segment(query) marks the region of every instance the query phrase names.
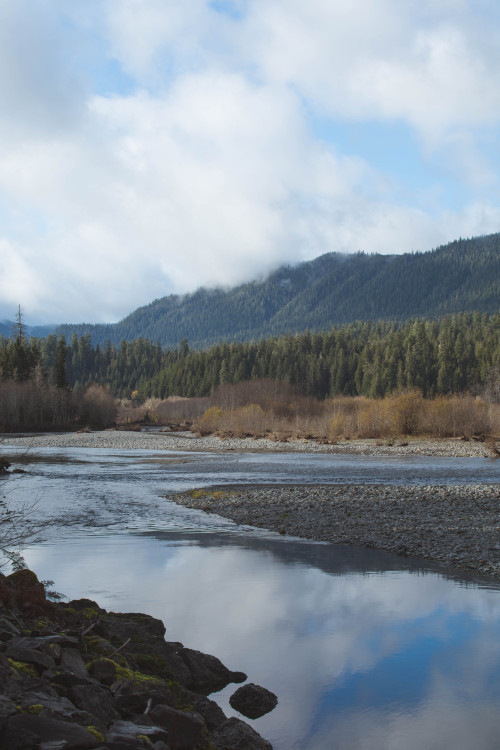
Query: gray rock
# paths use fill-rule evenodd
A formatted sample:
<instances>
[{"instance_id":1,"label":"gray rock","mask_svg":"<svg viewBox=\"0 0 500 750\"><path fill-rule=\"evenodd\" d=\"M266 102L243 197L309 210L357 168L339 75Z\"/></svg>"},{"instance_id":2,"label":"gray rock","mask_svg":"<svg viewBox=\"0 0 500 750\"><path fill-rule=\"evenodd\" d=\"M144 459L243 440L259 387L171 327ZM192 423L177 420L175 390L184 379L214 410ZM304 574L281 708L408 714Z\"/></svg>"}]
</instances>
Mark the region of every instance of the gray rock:
<instances>
[{"instance_id":1,"label":"gray rock","mask_svg":"<svg viewBox=\"0 0 500 750\"><path fill-rule=\"evenodd\" d=\"M230 718L211 734L217 750L273 750L272 745L257 734L254 729L244 722L236 718Z\"/></svg>"},{"instance_id":2,"label":"gray rock","mask_svg":"<svg viewBox=\"0 0 500 750\"><path fill-rule=\"evenodd\" d=\"M164 704L172 706L176 706L177 700L173 691L168 688L155 689L147 688L142 689L137 687L137 685L128 680L122 680L113 686L113 690L114 704L124 718L130 718L137 714L143 714L148 708L150 709L158 704Z\"/></svg>"},{"instance_id":3,"label":"gray rock","mask_svg":"<svg viewBox=\"0 0 500 750\"><path fill-rule=\"evenodd\" d=\"M63 648L60 662L61 666L71 671L76 675L83 677L88 677L88 672L86 668L85 663L79 651L74 648Z\"/></svg>"},{"instance_id":4,"label":"gray rock","mask_svg":"<svg viewBox=\"0 0 500 750\"><path fill-rule=\"evenodd\" d=\"M18 713L7 720L2 738L4 747L10 750L23 750L34 747L57 748L57 743L64 740L65 744L59 746L65 750L91 750L97 747L99 743L94 736L83 727L60 719L42 711L38 716L22 713Z\"/></svg>"},{"instance_id":5,"label":"gray rock","mask_svg":"<svg viewBox=\"0 0 500 750\"><path fill-rule=\"evenodd\" d=\"M15 661L27 663L33 665L37 670L40 673L55 666L55 660L50 656L42 653L35 649L16 646L9 646L5 653L7 657Z\"/></svg>"},{"instance_id":6,"label":"gray rock","mask_svg":"<svg viewBox=\"0 0 500 750\"><path fill-rule=\"evenodd\" d=\"M263 687L252 683L250 683L239 688L229 699L230 705L236 710L248 718L255 719L260 717L273 710L279 701L275 694Z\"/></svg>"},{"instance_id":7,"label":"gray rock","mask_svg":"<svg viewBox=\"0 0 500 750\"><path fill-rule=\"evenodd\" d=\"M193 693L190 697L194 710L198 713L202 715L209 730L211 731L222 724L228 719L218 704L207 697L197 695Z\"/></svg>"},{"instance_id":8,"label":"gray rock","mask_svg":"<svg viewBox=\"0 0 500 750\"><path fill-rule=\"evenodd\" d=\"M77 639L68 635L52 634L53 635L35 637L27 636L18 636L13 640L11 645L16 646L30 648L39 650L45 653L51 653L50 648L51 645L56 644L62 647L78 647L79 643Z\"/></svg>"},{"instance_id":9,"label":"gray rock","mask_svg":"<svg viewBox=\"0 0 500 750\"><path fill-rule=\"evenodd\" d=\"M138 736L142 735L146 737L152 742L161 741L168 741L167 731L159 726L142 725L127 721L120 720L113 723L106 734L106 742L125 741L137 741Z\"/></svg>"},{"instance_id":10,"label":"gray rock","mask_svg":"<svg viewBox=\"0 0 500 750\"><path fill-rule=\"evenodd\" d=\"M120 715L115 707L115 703L109 689L99 684L94 683L90 685L75 685L69 689L69 697L76 707L87 712L93 716L95 720L97 728L102 731L113 721L119 719Z\"/></svg>"},{"instance_id":11,"label":"gray rock","mask_svg":"<svg viewBox=\"0 0 500 750\"><path fill-rule=\"evenodd\" d=\"M221 690L232 682L241 682L247 679L246 675L241 672L233 672L223 665L217 657L187 648L182 648L180 654L190 672L190 679L186 687L191 690L205 694L209 694Z\"/></svg>"},{"instance_id":12,"label":"gray rock","mask_svg":"<svg viewBox=\"0 0 500 750\"><path fill-rule=\"evenodd\" d=\"M54 696L45 690L24 693L19 699L19 703L23 711L29 711L30 707L37 706L41 706L60 718L78 723L85 726L93 724L91 712L80 710L68 698L59 696L54 691Z\"/></svg>"},{"instance_id":13,"label":"gray rock","mask_svg":"<svg viewBox=\"0 0 500 750\"><path fill-rule=\"evenodd\" d=\"M107 659L97 659L89 665L88 671L93 677L104 685L111 686L116 680L116 667L112 661Z\"/></svg>"},{"instance_id":14,"label":"gray rock","mask_svg":"<svg viewBox=\"0 0 500 750\"><path fill-rule=\"evenodd\" d=\"M204 719L197 713L188 711L180 711L169 706L165 705L156 705L149 714L152 720L157 724L167 730L169 747L173 750L191 750L201 741L203 731L205 727Z\"/></svg>"},{"instance_id":15,"label":"gray rock","mask_svg":"<svg viewBox=\"0 0 500 750\"><path fill-rule=\"evenodd\" d=\"M4 616L0 616L0 629L2 633L8 633L10 638L14 636L19 636L20 632L19 628L12 623L8 618ZM1 640L5 640L3 637Z\"/></svg>"},{"instance_id":16,"label":"gray rock","mask_svg":"<svg viewBox=\"0 0 500 750\"><path fill-rule=\"evenodd\" d=\"M85 677L77 675L72 671L60 666L56 666L43 673L43 678L57 686L61 686L65 688L70 688L76 685L95 685L96 681L89 677L90 676Z\"/></svg>"},{"instance_id":17,"label":"gray rock","mask_svg":"<svg viewBox=\"0 0 500 750\"><path fill-rule=\"evenodd\" d=\"M0 729L4 724L6 719L10 716L16 713L16 704L6 696L0 694Z\"/></svg>"}]
</instances>

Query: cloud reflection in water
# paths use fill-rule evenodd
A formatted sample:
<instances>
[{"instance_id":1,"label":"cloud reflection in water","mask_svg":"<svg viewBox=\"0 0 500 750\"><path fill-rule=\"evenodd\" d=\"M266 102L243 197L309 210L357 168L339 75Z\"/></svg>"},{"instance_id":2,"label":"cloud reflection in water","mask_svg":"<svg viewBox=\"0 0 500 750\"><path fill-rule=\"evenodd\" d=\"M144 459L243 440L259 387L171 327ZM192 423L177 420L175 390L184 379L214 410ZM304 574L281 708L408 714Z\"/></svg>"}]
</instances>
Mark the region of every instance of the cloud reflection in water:
<instances>
[{"instance_id":1,"label":"cloud reflection in water","mask_svg":"<svg viewBox=\"0 0 500 750\"><path fill-rule=\"evenodd\" d=\"M500 696L500 592L450 580L434 571L404 569L381 572L377 553L350 549L349 571L340 570L334 560L335 547L252 539L228 535L136 535L105 537L76 537L72 542L42 545L28 550L27 561L42 577L54 579L56 589L72 597L89 596L110 610L145 611L165 621L167 638L219 656L230 668L246 670L250 680L264 685L279 696L278 709L252 724L280 750L322 750L326 748L427 750L441 748L489 750L498 747L500 720L497 708ZM227 702L235 686L230 686L216 697L229 715L236 715Z\"/></svg>"}]
</instances>

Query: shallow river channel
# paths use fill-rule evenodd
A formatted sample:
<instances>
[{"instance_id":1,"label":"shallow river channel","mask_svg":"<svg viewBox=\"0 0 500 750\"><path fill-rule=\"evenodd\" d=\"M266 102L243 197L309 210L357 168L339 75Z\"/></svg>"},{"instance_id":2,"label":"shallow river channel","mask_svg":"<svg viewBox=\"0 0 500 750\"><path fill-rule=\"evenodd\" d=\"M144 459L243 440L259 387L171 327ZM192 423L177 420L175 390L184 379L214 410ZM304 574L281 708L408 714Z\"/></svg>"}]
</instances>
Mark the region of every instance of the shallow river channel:
<instances>
[{"instance_id":1,"label":"shallow river channel","mask_svg":"<svg viewBox=\"0 0 500 750\"><path fill-rule=\"evenodd\" d=\"M215 516L180 507L167 499L170 493L209 485L244 484L425 483L500 482L500 461L477 458L391 458L313 454L196 453L55 448L40 448L27 453L2 445L2 454L27 471L2 481L0 488L9 503L36 502L36 515L51 522L43 541L27 549L24 557L40 578L54 580L53 588L70 598L89 597L109 610L146 612L165 621L167 640L180 640L187 646L217 655L229 668L246 671L249 681L263 685L279 695L279 706L264 718L249 722L279 750L492 750L500 747L500 585L434 565L356 547L311 543L237 525ZM236 715L227 702L236 685L212 696L228 715Z\"/></svg>"}]
</instances>

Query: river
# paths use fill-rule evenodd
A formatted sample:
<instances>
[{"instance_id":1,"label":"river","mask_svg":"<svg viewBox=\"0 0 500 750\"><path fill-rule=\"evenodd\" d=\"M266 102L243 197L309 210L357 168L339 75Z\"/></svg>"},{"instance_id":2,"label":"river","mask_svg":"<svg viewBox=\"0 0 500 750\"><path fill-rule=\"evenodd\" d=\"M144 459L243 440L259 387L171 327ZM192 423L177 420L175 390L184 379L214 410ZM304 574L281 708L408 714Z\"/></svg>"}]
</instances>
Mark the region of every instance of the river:
<instances>
[{"instance_id":1,"label":"river","mask_svg":"<svg viewBox=\"0 0 500 750\"><path fill-rule=\"evenodd\" d=\"M385 553L341 545L316 544L243 527L212 515L182 508L168 500L169 493L200 486L251 483L423 483L500 482L500 463L486 459L396 458L294 454L197 453L48 448L27 452L3 446L1 452L27 471L1 483L9 504L35 500L37 517L51 522L43 541L25 550L27 564L69 598L87 597L114 611L144 611L165 621L167 638L216 655L230 668L247 672L250 681L263 685L278 694L279 706L270 714L250 723L279 750L418 750L441 748L492 750L500 745L500 590L494 582L462 576L459 572ZM236 686L230 686L214 697L228 715L236 715L227 702Z\"/></svg>"}]
</instances>

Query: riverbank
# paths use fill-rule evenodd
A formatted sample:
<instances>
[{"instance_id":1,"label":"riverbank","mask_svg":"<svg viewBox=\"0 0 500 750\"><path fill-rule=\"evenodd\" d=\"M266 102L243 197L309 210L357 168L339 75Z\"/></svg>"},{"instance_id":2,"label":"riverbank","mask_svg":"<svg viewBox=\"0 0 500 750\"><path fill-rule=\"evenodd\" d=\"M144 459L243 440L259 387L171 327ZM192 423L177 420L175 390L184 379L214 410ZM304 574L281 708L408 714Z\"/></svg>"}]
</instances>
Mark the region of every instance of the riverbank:
<instances>
[{"instance_id":1,"label":"riverbank","mask_svg":"<svg viewBox=\"0 0 500 750\"><path fill-rule=\"evenodd\" d=\"M44 588L32 571L22 570L7 576L0 576L0 746L9 750L37 750L41 748L85 750L226 750L231 747L246 750L272 750L271 745L257 734L250 725L234 717L228 719L218 705L207 696L233 682L240 683L247 679L245 673L229 671L216 657L186 648L181 643L164 640L165 628L161 621L142 613L109 613L90 600L83 599L57 604L47 601ZM276 706L276 697L263 688L249 684L235 692L231 705L246 716L261 716ZM238 699L244 691L246 700Z\"/></svg>"},{"instance_id":2,"label":"riverbank","mask_svg":"<svg viewBox=\"0 0 500 750\"><path fill-rule=\"evenodd\" d=\"M217 514L241 524L262 527L287 535L334 543L344 543L385 550L402 555L441 562L446 565L500 578L500 485L475 485L439 486L353 485L233 488L216 490L196 490L168 497L178 504Z\"/></svg>"},{"instance_id":3,"label":"riverbank","mask_svg":"<svg viewBox=\"0 0 500 750\"><path fill-rule=\"evenodd\" d=\"M239 523L264 527L284 534L327 542L354 544L435 561L500 578L500 518L498 514L500 485L477 484L446 486L347 485L290 487L257 487L215 492L200 490L173 498L180 504L218 514ZM351 440L327 445L305 440L276 443L268 439L197 437L191 433L166 433L155 429L141 432L111 431L30 435L4 435L3 445L33 449L38 447L200 452L311 453L372 456L491 457L488 446L477 441L413 439L388 443L377 440Z\"/></svg>"},{"instance_id":4,"label":"riverbank","mask_svg":"<svg viewBox=\"0 0 500 750\"><path fill-rule=\"evenodd\" d=\"M483 442L443 439L409 438L405 440L385 441L370 439L357 439L340 441L333 444L322 444L312 440L291 440L287 442L278 442L263 438L231 438L223 439L213 436L198 437L189 432L171 433L154 430L147 430L139 432L106 430L90 432L31 434L27 435L3 434L0 439L4 445L27 448L48 447L135 450L154 450L208 452L224 452L228 451L249 452L284 452L386 456L406 456L487 457L492 455L489 447Z\"/></svg>"}]
</instances>

